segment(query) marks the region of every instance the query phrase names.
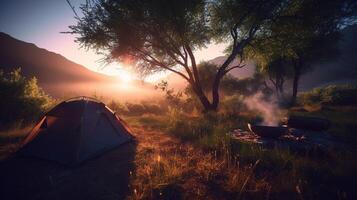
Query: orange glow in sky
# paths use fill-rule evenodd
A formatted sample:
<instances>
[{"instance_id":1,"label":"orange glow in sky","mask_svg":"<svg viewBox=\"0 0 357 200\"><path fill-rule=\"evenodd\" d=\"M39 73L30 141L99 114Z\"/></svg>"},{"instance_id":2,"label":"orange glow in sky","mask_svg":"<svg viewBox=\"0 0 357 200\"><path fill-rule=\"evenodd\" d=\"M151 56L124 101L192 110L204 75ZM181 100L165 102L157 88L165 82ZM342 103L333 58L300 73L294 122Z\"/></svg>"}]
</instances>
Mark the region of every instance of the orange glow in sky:
<instances>
[{"instance_id":1,"label":"orange glow in sky","mask_svg":"<svg viewBox=\"0 0 357 200\"><path fill-rule=\"evenodd\" d=\"M96 54L94 50L88 49L80 48L79 44L74 42L75 38L73 35L67 34L59 34L54 38L49 38L42 43L38 44L39 47L43 47L49 50L60 54L64 56L70 60L82 65L93 71L101 73L112 76L116 76L120 79L127 84L131 81L135 79L139 79L138 75L130 71L130 66L123 67L121 63L114 63L106 64L101 61L102 55ZM223 55L223 52L227 44L209 44L206 48L195 51L196 60L200 62L203 61L207 61ZM156 82L160 80L165 78L169 73L161 72L160 73L154 74L147 77L143 80L150 82Z\"/></svg>"}]
</instances>

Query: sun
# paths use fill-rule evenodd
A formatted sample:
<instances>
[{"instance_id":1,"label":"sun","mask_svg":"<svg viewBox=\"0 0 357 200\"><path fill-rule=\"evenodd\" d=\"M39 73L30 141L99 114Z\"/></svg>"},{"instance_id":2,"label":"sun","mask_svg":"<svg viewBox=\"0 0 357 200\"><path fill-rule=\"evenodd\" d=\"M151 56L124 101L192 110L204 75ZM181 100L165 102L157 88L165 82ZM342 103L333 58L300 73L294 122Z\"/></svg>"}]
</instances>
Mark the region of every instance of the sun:
<instances>
[{"instance_id":1,"label":"sun","mask_svg":"<svg viewBox=\"0 0 357 200\"><path fill-rule=\"evenodd\" d=\"M117 77L117 78L119 82L128 83L132 82L135 79L134 74L129 71L129 69L125 68L122 63L113 63L106 65L102 70L101 72L107 75Z\"/></svg>"},{"instance_id":2,"label":"sun","mask_svg":"<svg viewBox=\"0 0 357 200\"><path fill-rule=\"evenodd\" d=\"M130 72L123 70L121 70L118 74L118 76L121 82L128 84L131 82L132 82L133 78L133 76Z\"/></svg>"},{"instance_id":3,"label":"sun","mask_svg":"<svg viewBox=\"0 0 357 200\"><path fill-rule=\"evenodd\" d=\"M122 63L111 63L102 68L101 73L103 73L109 76L111 76L115 77L116 81L115 82L116 87L118 87L121 89L126 89L124 90L132 89L133 83L134 80L138 78L137 77L133 72L131 72L129 68L124 66Z\"/></svg>"},{"instance_id":4,"label":"sun","mask_svg":"<svg viewBox=\"0 0 357 200\"><path fill-rule=\"evenodd\" d=\"M133 74L128 71L127 71L123 69L122 70L118 70L116 76L118 79L118 84L121 89L127 90L132 88L132 83L134 79L134 78Z\"/></svg>"}]
</instances>

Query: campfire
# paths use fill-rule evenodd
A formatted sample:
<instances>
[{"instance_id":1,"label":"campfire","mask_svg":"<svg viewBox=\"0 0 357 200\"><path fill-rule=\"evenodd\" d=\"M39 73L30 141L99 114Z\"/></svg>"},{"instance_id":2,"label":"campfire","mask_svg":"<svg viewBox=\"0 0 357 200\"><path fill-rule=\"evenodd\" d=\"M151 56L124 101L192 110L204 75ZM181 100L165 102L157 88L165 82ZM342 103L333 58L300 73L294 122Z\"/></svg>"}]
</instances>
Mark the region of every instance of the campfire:
<instances>
[{"instance_id":1,"label":"campfire","mask_svg":"<svg viewBox=\"0 0 357 200\"><path fill-rule=\"evenodd\" d=\"M259 136L264 137L277 138L287 133L288 132L288 128L287 127L279 126L270 126L260 125L256 125L249 123L248 122L248 127L250 131Z\"/></svg>"},{"instance_id":2,"label":"campfire","mask_svg":"<svg viewBox=\"0 0 357 200\"><path fill-rule=\"evenodd\" d=\"M335 142L324 132L329 128L330 124L329 120L318 118L312 117L290 116L288 119L276 126L272 125L267 125L263 123L248 123L248 132L241 129L237 129L230 133L233 139L235 139L241 142L253 144L258 144L264 147L271 148L277 145L289 149L296 149L299 151L304 151L307 149L324 148L328 148L335 145Z\"/></svg>"},{"instance_id":3,"label":"campfire","mask_svg":"<svg viewBox=\"0 0 357 200\"><path fill-rule=\"evenodd\" d=\"M330 125L330 123L328 120L319 118L311 117L292 116L281 126L273 126L261 124L258 124L248 123L248 127L251 132L261 137L276 138L289 134L296 135L301 135L302 132L310 132L308 131L320 132L324 131L328 129Z\"/></svg>"}]
</instances>

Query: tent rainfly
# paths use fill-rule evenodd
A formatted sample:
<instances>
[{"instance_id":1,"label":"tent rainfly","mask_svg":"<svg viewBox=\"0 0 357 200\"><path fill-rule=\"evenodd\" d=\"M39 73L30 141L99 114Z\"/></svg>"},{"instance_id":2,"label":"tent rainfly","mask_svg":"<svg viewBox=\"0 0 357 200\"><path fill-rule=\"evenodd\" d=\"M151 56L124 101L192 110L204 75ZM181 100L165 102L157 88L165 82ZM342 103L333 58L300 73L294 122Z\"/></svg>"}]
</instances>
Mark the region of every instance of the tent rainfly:
<instances>
[{"instance_id":1,"label":"tent rainfly","mask_svg":"<svg viewBox=\"0 0 357 200\"><path fill-rule=\"evenodd\" d=\"M77 97L65 101L59 104L47 113L33 129L25 139L20 150L20 154L24 155L37 157L48 160L56 161L63 164L70 165L75 165L131 140L133 137L122 119L120 118L103 103L91 98L85 97Z\"/></svg>"}]
</instances>

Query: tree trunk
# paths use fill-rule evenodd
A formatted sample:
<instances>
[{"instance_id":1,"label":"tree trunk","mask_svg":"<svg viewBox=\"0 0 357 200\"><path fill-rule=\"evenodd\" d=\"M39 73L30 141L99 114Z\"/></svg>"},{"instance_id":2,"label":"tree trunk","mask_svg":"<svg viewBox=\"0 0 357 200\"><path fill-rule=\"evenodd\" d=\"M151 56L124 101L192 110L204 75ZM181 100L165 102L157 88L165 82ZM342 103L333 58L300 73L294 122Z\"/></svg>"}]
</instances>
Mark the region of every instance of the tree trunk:
<instances>
[{"instance_id":1,"label":"tree trunk","mask_svg":"<svg viewBox=\"0 0 357 200\"><path fill-rule=\"evenodd\" d=\"M212 88L212 102L210 110L216 111L218 109L219 101L220 101L219 90L220 82L222 78L225 74L225 70L234 59L239 52L240 52L241 48L236 48L232 53L222 65L218 70L213 83Z\"/></svg>"},{"instance_id":2,"label":"tree trunk","mask_svg":"<svg viewBox=\"0 0 357 200\"><path fill-rule=\"evenodd\" d=\"M210 110L217 110L218 108L219 103L220 99L219 92L220 78L219 80L215 80L213 85L212 88L212 102Z\"/></svg>"},{"instance_id":3,"label":"tree trunk","mask_svg":"<svg viewBox=\"0 0 357 200\"><path fill-rule=\"evenodd\" d=\"M281 98L279 88L278 81L280 80L276 79L276 84L274 85L275 87L276 95L277 99L280 99Z\"/></svg>"},{"instance_id":4,"label":"tree trunk","mask_svg":"<svg viewBox=\"0 0 357 200\"><path fill-rule=\"evenodd\" d=\"M294 73L293 84L293 88L291 102L291 106L295 105L296 103L298 88L300 78L301 74L302 63L299 58L299 61L297 62L295 62L294 67Z\"/></svg>"},{"instance_id":5,"label":"tree trunk","mask_svg":"<svg viewBox=\"0 0 357 200\"><path fill-rule=\"evenodd\" d=\"M200 86L196 84L192 84L191 86L193 90L197 96L200 102L203 107L203 111L205 112L211 110L211 104L206 96L203 91L201 87L202 86Z\"/></svg>"},{"instance_id":6,"label":"tree trunk","mask_svg":"<svg viewBox=\"0 0 357 200\"><path fill-rule=\"evenodd\" d=\"M234 47L232 52L218 70L213 83L212 88L212 104L211 104L209 109L207 110L217 111L220 100L219 91L220 82L224 75L225 75L226 71L225 71L228 67L233 61L236 57L242 50L252 39L254 34L251 34L247 39L243 40ZM256 29L254 32L255 33Z\"/></svg>"},{"instance_id":7,"label":"tree trunk","mask_svg":"<svg viewBox=\"0 0 357 200\"><path fill-rule=\"evenodd\" d=\"M278 95L279 93L278 97L281 101L283 99L284 95L284 83L285 81L283 75L279 75L277 81L276 79L277 83L277 88L276 88Z\"/></svg>"}]
</instances>

